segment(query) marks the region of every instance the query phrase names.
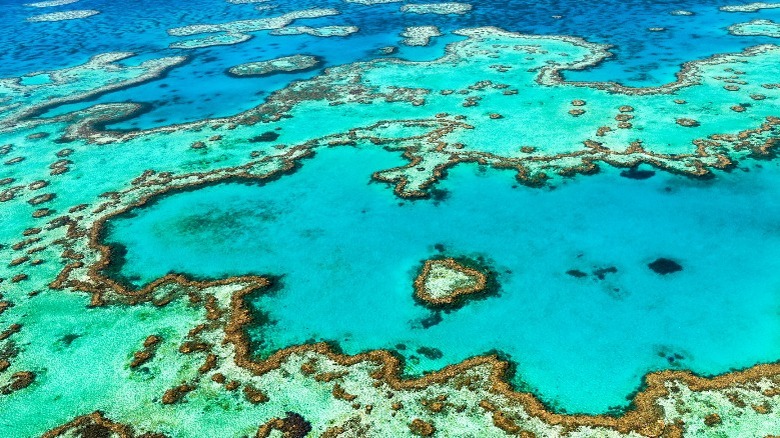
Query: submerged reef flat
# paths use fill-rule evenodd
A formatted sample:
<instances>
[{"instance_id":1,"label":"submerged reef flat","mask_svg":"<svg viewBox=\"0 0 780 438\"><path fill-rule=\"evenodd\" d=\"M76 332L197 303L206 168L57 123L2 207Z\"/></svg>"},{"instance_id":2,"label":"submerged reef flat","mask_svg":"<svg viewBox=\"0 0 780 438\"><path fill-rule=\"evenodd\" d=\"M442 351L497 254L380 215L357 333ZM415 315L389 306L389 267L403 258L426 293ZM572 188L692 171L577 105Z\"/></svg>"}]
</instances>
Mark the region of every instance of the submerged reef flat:
<instances>
[{"instance_id":1,"label":"submerged reef flat","mask_svg":"<svg viewBox=\"0 0 780 438\"><path fill-rule=\"evenodd\" d=\"M314 8L286 13L276 17L243 20L219 24L198 24L169 29L168 32L171 36L190 36L205 33L215 33L219 32L240 33L278 29L286 26L299 19L312 18L317 18L329 16L338 15L339 11L329 8Z\"/></svg>"},{"instance_id":2,"label":"submerged reef flat","mask_svg":"<svg viewBox=\"0 0 780 438\"><path fill-rule=\"evenodd\" d=\"M38 115L53 107L95 97L109 92L139 84L160 77L173 67L184 62L186 57L170 57L147 60L135 66L118 63L134 56L132 52L116 52L94 56L86 63L75 67L55 71L38 73L46 76L47 80L41 83L26 83L20 78L0 79L0 91L6 96L0 107L0 132L16 129L21 121Z\"/></svg>"},{"instance_id":3,"label":"submerged reef flat","mask_svg":"<svg viewBox=\"0 0 780 438\"><path fill-rule=\"evenodd\" d=\"M284 57L263 61L242 64L229 69L229 74L237 76L263 76L276 73L286 73L303 71L311 69L317 66L321 63L320 59L314 56L306 55L294 55L292 56Z\"/></svg>"},{"instance_id":4,"label":"submerged reef flat","mask_svg":"<svg viewBox=\"0 0 780 438\"><path fill-rule=\"evenodd\" d=\"M181 49L193 49L225 45L233 45L248 41L253 37L250 35L241 33L226 32L213 35L209 35L204 37L175 42L169 45L170 48Z\"/></svg>"},{"instance_id":5,"label":"submerged reef flat","mask_svg":"<svg viewBox=\"0 0 780 438\"><path fill-rule=\"evenodd\" d=\"M757 12L764 9L773 9L780 8L780 3L753 2L754 3L750 3L738 5L731 5L720 7L719 9L724 12Z\"/></svg>"},{"instance_id":6,"label":"submerged reef flat","mask_svg":"<svg viewBox=\"0 0 780 438\"><path fill-rule=\"evenodd\" d=\"M403 38L402 44L409 46L427 46L430 42L431 38L441 36L440 30L435 26L415 26L411 27L407 27L401 35Z\"/></svg>"},{"instance_id":7,"label":"submerged reef flat","mask_svg":"<svg viewBox=\"0 0 780 438\"><path fill-rule=\"evenodd\" d=\"M303 35L303 34L320 37L333 37L335 36L342 37L350 35L359 31L359 28L352 26L326 26L314 28L306 26L291 26L273 30L268 33L272 35L282 36L287 35Z\"/></svg>"},{"instance_id":8,"label":"submerged reef flat","mask_svg":"<svg viewBox=\"0 0 780 438\"><path fill-rule=\"evenodd\" d=\"M440 15L457 14L464 14L472 10L472 5L465 3L458 3L453 2L449 3L436 3L414 4L406 4L401 7L401 11L404 12L416 14L436 14Z\"/></svg>"},{"instance_id":9,"label":"submerged reef flat","mask_svg":"<svg viewBox=\"0 0 780 438\"><path fill-rule=\"evenodd\" d=\"M31 7L42 8L61 6L70 4L78 2L80 0L52 0L48 1L45 1L25 4L25 6Z\"/></svg>"},{"instance_id":10,"label":"submerged reef flat","mask_svg":"<svg viewBox=\"0 0 780 438\"><path fill-rule=\"evenodd\" d=\"M308 34L318 36L345 36L358 31L357 27L345 26L328 26L321 28L313 28L301 26L286 28L296 20L326 17L338 15L340 11L330 8L315 8L290 12L274 17L243 20L219 24L198 24L169 29L168 34L172 36L184 37L211 33L217 35L208 35L188 40L171 43L170 48L192 49L223 45L233 45L247 41L253 37L247 33L265 30L271 31L275 35L293 35Z\"/></svg>"},{"instance_id":11,"label":"submerged reef flat","mask_svg":"<svg viewBox=\"0 0 780 438\"><path fill-rule=\"evenodd\" d=\"M343 0L349 3L355 3L363 5L373 5L391 3L396 3L404 1L402 0Z\"/></svg>"},{"instance_id":12,"label":"submerged reef flat","mask_svg":"<svg viewBox=\"0 0 780 438\"><path fill-rule=\"evenodd\" d=\"M770 20L754 20L749 22L735 24L728 29L731 34L739 36L765 36L769 37L780 38L780 24L774 22Z\"/></svg>"},{"instance_id":13,"label":"submerged reef flat","mask_svg":"<svg viewBox=\"0 0 780 438\"><path fill-rule=\"evenodd\" d=\"M76 10L72 11L66 11L49 13L28 17L26 21L33 22L51 22L73 20L86 18L100 13L100 11L94 10Z\"/></svg>"},{"instance_id":14,"label":"submerged reef flat","mask_svg":"<svg viewBox=\"0 0 780 438\"><path fill-rule=\"evenodd\" d=\"M780 404L780 368L776 363L776 295L765 278L778 271L771 214L755 216L745 204L776 211L778 169L774 159L780 122L779 47L767 44L684 64L671 83L649 87L566 79L567 72L591 69L611 58L608 46L574 37L527 35L484 27L458 30L443 56L420 61L386 58L333 66L318 76L278 87L256 107L231 116L132 130L112 128L112 124L140 115L149 105L108 98L107 93L136 86L147 91L188 58L147 54L136 62L128 51L96 56L79 65L18 76L0 81L1 230L0 303L0 393L4 412L24 413L0 425L0 436L37 436L162 434L166 436L263 436L275 434L329 436L765 436L777 433ZM410 300L410 318L379 318L375 308L359 320L396 321L413 335L389 345L384 332L353 333L355 320L328 313L351 334L332 339L302 328L292 344L282 337L298 328L280 322L285 310L303 317L315 300L321 308L370 304L374 290L344 298L322 281L318 296L293 302L296 277L281 269L217 270L212 277L188 268L188 260L207 270L204 253L184 251L134 273L146 254L127 242L106 240L126 222L143 225L148 210L162 217L135 235L142 246L181 235L191 246L213 250L213 260L232 260L236 253L219 249L251 240L256 253L240 252L242 260L263 254L289 268L312 264L347 285L358 277L337 277L368 257L384 267L398 254L364 239L360 258L331 250L323 257L309 257L327 235L317 200L328 196L354 207L355 220L341 223L340 240L373 217L380 237L399 242L421 229L430 235L459 230L440 251L432 240L375 284L384 301ZM502 285L501 296L442 310L414 303L410 288L420 262L444 253L471 254L466 237L496 235L493 219L437 223L448 206L482 206L498 193L525 203L494 202L492 207L512 206L513 235L529 238L491 242L505 254L550 262L536 268L489 262ZM528 343L534 354L581 351L577 360L526 360L534 355L505 356L506 344L478 336L453 339L476 341L468 357L447 356L448 350L412 342L458 326L458 321L491 311L515 321L503 326L466 326L499 336L511 332L522 340L543 332L545 341ZM599 389L568 400L549 396L563 381L545 380L539 370L566 367L616 369L628 384L617 389L622 400L611 410ZM255 31L280 29L297 19L335 16L338 10L323 8L288 13L278 17L173 27L169 35L227 42ZM617 231L636 238L660 223L586 217L583 205L601 207L652 197L665 209L667 247L646 238L637 246L609 239ZM441 299L479 288L482 273L455 259L459 266L431 262L421 285ZM635 326L660 315L665 318L653 328L685 327L666 344L639 351L636 339L649 331ZM291 196L292 189L259 206L224 184L267 192L304 180L300 195L322 187L315 197ZM591 338L606 339L615 321L631 325L613 346L628 353L618 358L587 351ZM680 343L697 338L724 342L740 361ZM167 202L208 195L210 189L228 195L166 211ZM273 221L294 213L310 220L293 234ZM512 308L490 307L499 297L538 305L519 315ZM644 179L621 178L613 167L631 169L650 166L657 172ZM657 219L658 209L637 202L634 218ZM407 210L431 220L390 221L376 211L404 216ZM547 316L556 311L567 328L549 328ZM572 335L568 342L552 343L546 330ZM692 221L667 221L687 205ZM571 242L584 234L593 238L585 252ZM175 227L153 226L170 211ZM357 338L370 340L366 349L347 350ZM539 226L524 228L524 220L543 213ZM641 363L640 371L620 368L629 358ZM587 318L597 309L609 309L610 318ZM269 245L274 240L306 242L300 246ZM280 248L291 248L295 263L282 259ZM713 331L695 323L712 314ZM528 287L552 280L564 288ZM515 178L494 176L491 169L511 171ZM751 301L734 294L734 290L751 290ZM701 365L703 376L688 370L689 364ZM625 310L643 308L645 319ZM571 203L549 203L557 194ZM738 235L724 242L725 228ZM582 187L593 189L583 204ZM587 291L574 299L566 291Z\"/></svg>"}]
</instances>

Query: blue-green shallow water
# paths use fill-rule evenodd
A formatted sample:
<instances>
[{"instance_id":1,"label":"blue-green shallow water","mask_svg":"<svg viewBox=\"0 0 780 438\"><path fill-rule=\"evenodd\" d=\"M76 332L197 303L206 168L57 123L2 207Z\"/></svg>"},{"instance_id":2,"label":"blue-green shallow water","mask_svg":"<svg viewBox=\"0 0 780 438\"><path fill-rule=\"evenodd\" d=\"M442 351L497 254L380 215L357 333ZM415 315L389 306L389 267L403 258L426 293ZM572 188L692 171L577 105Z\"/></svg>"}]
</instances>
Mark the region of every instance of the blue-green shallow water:
<instances>
[{"instance_id":1,"label":"blue-green shallow water","mask_svg":"<svg viewBox=\"0 0 780 438\"><path fill-rule=\"evenodd\" d=\"M673 81L681 63L711 56L718 53L737 52L754 45L777 42L771 37L729 35L726 29L729 25L754 19L780 19L780 10L765 9L759 13L729 13L718 11L719 6L742 3L716 0L660 1L633 0L573 1L484 0L470 3L474 10L464 15L407 14L398 10L403 3L422 3L411 0L368 7L339 0L296 0L266 3L274 9L259 11L254 9L257 4L236 4L212 0L167 1L134 0L133 7L112 0L85 0L59 8L31 8L18 1L0 0L3 16L0 39L4 44L0 56L0 76L15 76L42 69L57 69L84 62L92 55L110 51L134 51L143 56L184 55L193 57L189 63L174 70L166 78L98 98L97 102L135 101L149 104L149 112L114 126L118 128L140 129L233 114L254 107L259 100L293 80L311 77L315 72L259 78L230 78L224 71L238 64L300 53L315 54L324 60L321 68L386 56L377 50L383 46L399 46L401 33L406 26L433 25L440 27L445 39L453 39L451 31L465 27L497 26L510 31L543 35L575 35L596 42L614 45L615 58L586 71L568 72L567 79L590 81L616 81L632 85L653 85ZM169 44L187 39L167 35L167 29L195 23L224 23L237 20L277 16L284 13L314 7L339 9L338 16L299 20L295 25L317 26L332 25L355 25L361 30L348 37L272 36L266 31L253 32L254 39L237 45L184 50L168 48ZM94 9L102 12L87 19L50 23L28 23L25 19L40 13L75 9ZM431 59L441 56L441 47L403 48L396 56L407 59ZM690 10L695 16L676 16L669 13L678 9ZM650 27L663 27L664 32L649 32ZM81 103L60 110L70 110L86 106Z\"/></svg>"},{"instance_id":2,"label":"blue-green shallow water","mask_svg":"<svg viewBox=\"0 0 780 438\"><path fill-rule=\"evenodd\" d=\"M614 168L599 175L568 180L553 190L517 187L511 172L481 171L475 166L457 166L439 187L450 192L445 201L402 201L384 184L370 183L370 172L400 164L398 156L379 150L333 149L320 152L297 172L265 185L228 183L173 195L111 223L108 240L126 245L128 252L121 274L137 277L137 285L173 271L210 278L250 273L282 275L283 288L252 303L274 322L251 330L252 337L263 345L260 355L315 339L335 341L348 353L406 344L407 373L417 374L493 350L501 351L517 363L516 386L532 390L553 407L570 412L596 413L629 403L626 398L641 385L641 376L652 370L682 368L709 375L778 359L780 355L780 222L780 169L773 162L702 182L660 172L646 180L622 179ZM485 256L499 275L500 295L469 303L425 330L420 322L432 313L412 300L412 282L422 260L437 254L435 244L444 244L447 255ZM670 257L684 266L681 272L661 276L646 266L658 257ZM441 359L429 359L415 351L421 346L440 349ZM612 266L618 270L599 280L592 271ZM575 268L590 274L578 279L565 272Z\"/></svg>"}]
</instances>

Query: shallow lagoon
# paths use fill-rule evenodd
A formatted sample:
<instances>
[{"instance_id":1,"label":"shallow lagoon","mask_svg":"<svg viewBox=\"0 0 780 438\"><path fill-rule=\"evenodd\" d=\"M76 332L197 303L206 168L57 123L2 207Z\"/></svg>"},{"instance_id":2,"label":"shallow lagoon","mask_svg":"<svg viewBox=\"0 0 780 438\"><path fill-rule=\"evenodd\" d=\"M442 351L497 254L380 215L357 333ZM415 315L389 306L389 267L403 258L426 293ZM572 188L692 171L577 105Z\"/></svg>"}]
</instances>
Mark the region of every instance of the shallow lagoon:
<instances>
[{"instance_id":1,"label":"shallow lagoon","mask_svg":"<svg viewBox=\"0 0 780 438\"><path fill-rule=\"evenodd\" d=\"M441 200L401 201L385 184L371 183L371 172L402 164L401 158L377 149L344 148L321 151L297 172L267 184L223 184L173 195L110 222L108 241L125 245L128 252L120 273L140 285L172 271L203 277L218 278L249 273L281 275L282 289L256 298L253 305L273 322L250 330L262 357L281 348L317 340L335 341L347 354L378 348L394 349L406 358L407 374L418 374L497 349L518 365L513 381L519 389L530 390L558 410L597 413L625 405L646 372L677 367L709 375L776 359L780 340L777 291L780 285L780 229L773 218L780 214L777 181L780 171L773 162L702 181L659 172L645 181L623 178L611 167L597 176L561 181L553 190L519 187L510 173L459 165L438 187L448 194ZM441 315L441 322L425 328L422 321L434 313L413 300L412 282L423 260L439 254L435 245L443 245L445 255L484 257L498 274L499 294ZM674 259L684 267L680 272L660 276L646 266L661 256ZM441 350L441 358L427 357L416 351L421 347ZM612 267L618 271L597 276L594 271ZM579 278L566 273L575 269L589 274Z\"/></svg>"}]
</instances>

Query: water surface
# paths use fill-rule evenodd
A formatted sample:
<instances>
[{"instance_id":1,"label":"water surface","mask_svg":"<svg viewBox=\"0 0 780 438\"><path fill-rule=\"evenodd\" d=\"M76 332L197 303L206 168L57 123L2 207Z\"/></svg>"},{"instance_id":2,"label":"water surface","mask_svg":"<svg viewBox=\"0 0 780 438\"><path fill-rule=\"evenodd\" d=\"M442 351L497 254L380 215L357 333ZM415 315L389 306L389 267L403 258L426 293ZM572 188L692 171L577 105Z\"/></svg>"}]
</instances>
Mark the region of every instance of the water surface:
<instances>
[{"instance_id":1,"label":"water surface","mask_svg":"<svg viewBox=\"0 0 780 438\"><path fill-rule=\"evenodd\" d=\"M568 180L551 190L517 186L512 173L459 166L439 185L448 195L442 200L402 201L386 185L369 182L372 171L400 164L399 157L384 151L351 148L323 150L296 172L266 185L228 183L177 194L110 222L109 242L122 243L129 251L121 273L140 285L172 271L216 279L249 273L281 276L282 290L256 298L252 305L273 323L250 328L261 357L286 347L319 340L334 341L348 354L379 348L393 349L406 358L407 373L418 374L497 349L518 366L513 382L519 389L532 390L553 407L570 412L600 413L628 403L626 397L639 388L642 376L649 371L682 368L709 375L776 359L780 339L779 299L780 279L780 228L774 218L780 216L780 190L776 184L780 171L773 163L703 181L660 173L642 181L621 177L618 170L606 169L601 175ZM439 254L436 245L444 246L444 255L483 257L498 274L499 295L469 303L459 310L441 314L441 322L430 326L432 311L413 301L412 282L423 260ZM684 270L661 276L647 266L658 258L672 258ZM588 274L582 278L567 272L574 269Z\"/></svg>"}]
</instances>

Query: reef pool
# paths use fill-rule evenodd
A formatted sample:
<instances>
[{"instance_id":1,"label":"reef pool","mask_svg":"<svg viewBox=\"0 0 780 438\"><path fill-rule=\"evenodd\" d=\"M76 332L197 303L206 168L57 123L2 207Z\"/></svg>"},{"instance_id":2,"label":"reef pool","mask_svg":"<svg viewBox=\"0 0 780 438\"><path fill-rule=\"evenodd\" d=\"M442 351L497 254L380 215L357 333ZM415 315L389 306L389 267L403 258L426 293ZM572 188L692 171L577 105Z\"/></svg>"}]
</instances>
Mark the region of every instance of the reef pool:
<instances>
[{"instance_id":1,"label":"reef pool","mask_svg":"<svg viewBox=\"0 0 780 438\"><path fill-rule=\"evenodd\" d=\"M257 318L266 322L252 326L249 332L261 358L286 347L323 340L334 342L348 355L371 349L390 349L405 358L405 373L416 375L495 350L516 364L514 386L532 391L556 410L594 414L626 406L647 372L672 368L690 369L700 374L717 374L776 359L780 338L780 230L775 219L780 213L780 189L775 183L780 171L773 163L703 181L661 173L644 180L624 178L613 168L597 176L567 180L553 189L518 187L511 174L472 166L455 168L439 188L439 199L401 201L385 184L371 183L371 171L400 164L398 157L377 149L324 149L293 174L267 184L226 183L170 195L109 221L107 241L127 249L119 273L138 287L171 271L204 279L253 274L278 276L281 287L252 299ZM499 291L451 311L432 311L413 299L413 282L423 260L439 255L483 258L495 275ZM673 259L683 270L662 274L648 266L658 259Z\"/></svg>"}]
</instances>

